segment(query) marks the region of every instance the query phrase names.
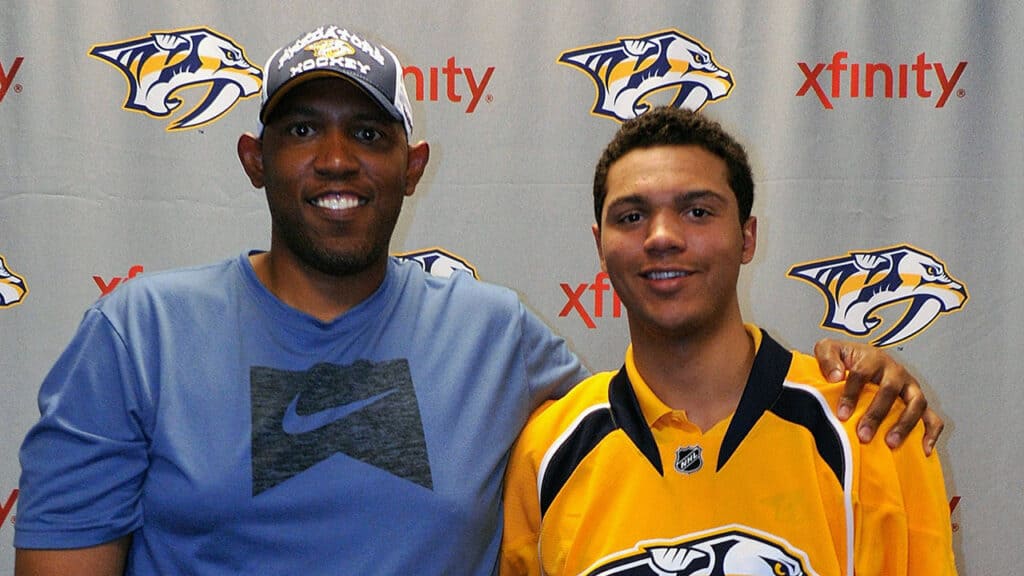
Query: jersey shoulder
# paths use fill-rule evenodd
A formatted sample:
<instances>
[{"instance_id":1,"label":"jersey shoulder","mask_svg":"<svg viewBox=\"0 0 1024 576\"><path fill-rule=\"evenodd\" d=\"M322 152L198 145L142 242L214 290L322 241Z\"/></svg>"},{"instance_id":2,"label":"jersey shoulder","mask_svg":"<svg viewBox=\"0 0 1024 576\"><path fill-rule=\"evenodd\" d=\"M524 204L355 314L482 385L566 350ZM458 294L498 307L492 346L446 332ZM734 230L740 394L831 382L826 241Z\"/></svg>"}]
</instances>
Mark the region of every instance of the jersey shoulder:
<instances>
[{"instance_id":1,"label":"jersey shoulder","mask_svg":"<svg viewBox=\"0 0 1024 576\"><path fill-rule=\"evenodd\" d=\"M558 438L572 428L578 421L597 410L605 410L609 409L608 390L611 379L616 375L615 371L596 373L575 386L561 398L547 401L534 411L530 417L520 436L519 444L525 448L538 449L542 452Z\"/></svg>"}]
</instances>

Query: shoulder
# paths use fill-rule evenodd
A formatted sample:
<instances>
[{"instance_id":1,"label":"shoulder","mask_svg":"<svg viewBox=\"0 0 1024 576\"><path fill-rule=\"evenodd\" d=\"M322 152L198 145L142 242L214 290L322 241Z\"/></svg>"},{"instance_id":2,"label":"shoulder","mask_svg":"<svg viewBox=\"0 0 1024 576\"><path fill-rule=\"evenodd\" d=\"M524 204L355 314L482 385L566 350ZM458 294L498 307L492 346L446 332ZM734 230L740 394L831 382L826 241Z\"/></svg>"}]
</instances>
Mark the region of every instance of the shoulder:
<instances>
[{"instance_id":1,"label":"shoulder","mask_svg":"<svg viewBox=\"0 0 1024 576\"><path fill-rule=\"evenodd\" d=\"M145 273L122 283L114 291L95 302L91 308L110 318L139 319L154 316L168 316L206 310L212 307L222 308L243 283L243 274L238 259L229 259L220 262L197 266Z\"/></svg>"},{"instance_id":2,"label":"shoulder","mask_svg":"<svg viewBox=\"0 0 1024 576\"><path fill-rule=\"evenodd\" d=\"M510 289L480 280L475 275L473 270L461 268L441 268L424 264L420 259L399 255L393 255L390 262L391 270L404 281L419 284L427 288L437 290L455 289L460 290L479 290L485 292L515 293Z\"/></svg>"},{"instance_id":3,"label":"shoulder","mask_svg":"<svg viewBox=\"0 0 1024 576\"><path fill-rule=\"evenodd\" d=\"M415 304L425 312L433 310L448 316L470 313L475 316L482 317L497 315L508 321L511 317L521 313L524 309L517 293L509 288L479 280L467 271L453 271L447 275L439 275L426 271L422 264L416 261L393 257L390 266L390 271L395 277L395 288L405 302Z\"/></svg>"},{"instance_id":4,"label":"shoulder","mask_svg":"<svg viewBox=\"0 0 1024 576\"><path fill-rule=\"evenodd\" d=\"M833 383L826 380L815 357L799 351L794 350L790 367L786 377L787 384L799 387L811 393L815 392L822 397L829 406L836 406L844 388L845 381ZM865 393L873 397L874 390L865 389Z\"/></svg>"},{"instance_id":5,"label":"shoulder","mask_svg":"<svg viewBox=\"0 0 1024 576\"><path fill-rule=\"evenodd\" d=\"M222 280L226 274L238 274L238 262L235 258L219 262L152 272L144 272L140 275L122 283L107 296L103 297L100 301L116 301L120 299L130 299L150 295L173 294L177 292L201 292L212 287L223 286Z\"/></svg>"},{"instance_id":6,"label":"shoulder","mask_svg":"<svg viewBox=\"0 0 1024 576\"><path fill-rule=\"evenodd\" d=\"M819 404L822 416L832 422L834 427L844 430L850 440L850 444L855 451L879 452L886 460L891 452L882 439L883 435L879 434L871 443L864 444L859 441L856 434L856 427L879 391L876 383L866 383L861 390L853 413L846 421L840 422L834 413L845 386L845 381L828 382L821 373L816 357L794 350L792 363L786 378L786 383L788 403L793 406L795 397L801 397L805 400L804 405ZM886 430L895 424L905 405L901 399L896 398L888 413L879 426L879 430ZM919 438L923 431L923 424L919 421L913 432Z\"/></svg>"},{"instance_id":7,"label":"shoulder","mask_svg":"<svg viewBox=\"0 0 1024 576\"><path fill-rule=\"evenodd\" d=\"M554 440L578 427L588 416L601 411L607 412L609 408L608 388L611 380L615 375L615 370L595 374L585 379L560 398L546 402L533 412L520 437L522 442L531 444L536 448L544 449Z\"/></svg>"},{"instance_id":8,"label":"shoulder","mask_svg":"<svg viewBox=\"0 0 1024 576\"><path fill-rule=\"evenodd\" d=\"M794 351L792 364L786 379L791 382L805 385L818 391L833 409L837 406L846 384L845 380L833 383L826 380L815 357L798 351ZM868 383L863 386L858 398L856 412L846 421L849 423L858 421L878 392L878 386L874 383ZM897 420L905 405L901 398L896 398L894 404L879 429L886 429Z\"/></svg>"}]
</instances>

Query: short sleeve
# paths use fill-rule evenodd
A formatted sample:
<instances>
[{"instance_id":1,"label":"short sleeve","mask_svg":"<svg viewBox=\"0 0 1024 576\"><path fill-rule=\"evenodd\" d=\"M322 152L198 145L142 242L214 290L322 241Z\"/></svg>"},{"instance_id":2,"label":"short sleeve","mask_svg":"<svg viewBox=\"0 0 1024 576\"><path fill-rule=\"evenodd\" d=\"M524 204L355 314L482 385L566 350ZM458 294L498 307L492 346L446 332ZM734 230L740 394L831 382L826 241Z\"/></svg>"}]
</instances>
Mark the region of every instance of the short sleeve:
<instances>
[{"instance_id":1,"label":"short sleeve","mask_svg":"<svg viewBox=\"0 0 1024 576\"><path fill-rule=\"evenodd\" d=\"M40 419L29 431L20 450L21 476L14 546L21 548L70 548L92 546L129 534L142 524L141 487L148 465L147 442L138 395L137 372L124 341L99 309L93 307L85 315L74 337L42 383L38 399Z\"/></svg>"},{"instance_id":2,"label":"short sleeve","mask_svg":"<svg viewBox=\"0 0 1024 576\"><path fill-rule=\"evenodd\" d=\"M530 391L530 413L546 400L560 397L571 388L591 374L571 350L563 338L557 335L542 321L520 302L520 314L522 318L523 332L522 342L527 365Z\"/></svg>"}]
</instances>

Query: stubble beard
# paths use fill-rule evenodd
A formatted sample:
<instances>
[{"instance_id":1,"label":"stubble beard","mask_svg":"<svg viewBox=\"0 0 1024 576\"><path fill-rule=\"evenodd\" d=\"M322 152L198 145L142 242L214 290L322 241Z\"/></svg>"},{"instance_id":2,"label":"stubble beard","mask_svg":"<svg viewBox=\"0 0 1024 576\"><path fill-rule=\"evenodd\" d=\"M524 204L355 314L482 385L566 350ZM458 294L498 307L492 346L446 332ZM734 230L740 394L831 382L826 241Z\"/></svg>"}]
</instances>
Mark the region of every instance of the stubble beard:
<instances>
[{"instance_id":1,"label":"stubble beard","mask_svg":"<svg viewBox=\"0 0 1024 576\"><path fill-rule=\"evenodd\" d=\"M298 224L288 222L278 226L281 231L281 238L287 248L300 263L324 275L339 277L348 277L365 272L387 257L391 234L394 228L395 222L379 224L390 228L385 238L367 238L364 246L354 246L346 250L331 250L319 243Z\"/></svg>"}]
</instances>

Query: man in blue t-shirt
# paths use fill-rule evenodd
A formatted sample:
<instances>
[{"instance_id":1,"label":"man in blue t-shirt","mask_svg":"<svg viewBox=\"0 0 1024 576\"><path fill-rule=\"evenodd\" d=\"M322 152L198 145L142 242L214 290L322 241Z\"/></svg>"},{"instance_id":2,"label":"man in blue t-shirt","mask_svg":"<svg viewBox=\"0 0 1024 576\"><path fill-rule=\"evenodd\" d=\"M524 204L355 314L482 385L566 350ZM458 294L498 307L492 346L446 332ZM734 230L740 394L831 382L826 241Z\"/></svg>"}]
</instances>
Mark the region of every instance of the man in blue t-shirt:
<instances>
[{"instance_id":1,"label":"man in blue t-shirt","mask_svg":"<svg viewBox=\"0 0 1024 576\"><path fill-rule=\"evenodd\" d=\"M266 63L258 133L240 136L237 153L253 186L265 189L272 221L271 246L211 265L145 275L104 297L87 311L75 335L42 384L39 396L41 417L23 442L15 574L491 574L496 568L500 531L500 492L508 451L530 412L545 399L560 395L588 374L575 355L510 290L476 281L467 273L435 278L415 263L389 256L390 240L405 197L413 194L429 159L427 142L411 143L412 119L399 61L386 47L357 32L323 25L277 50ZM924 413L931 429L927 448L942 428L912 377L888 356L869 347L825 341L818 358L827 374L851 369L850 402L866 379L882 383L882 393L863 424L868 437L900 394L909 405L894 431L894 445Z\"/></svg>"}]
</instances>

